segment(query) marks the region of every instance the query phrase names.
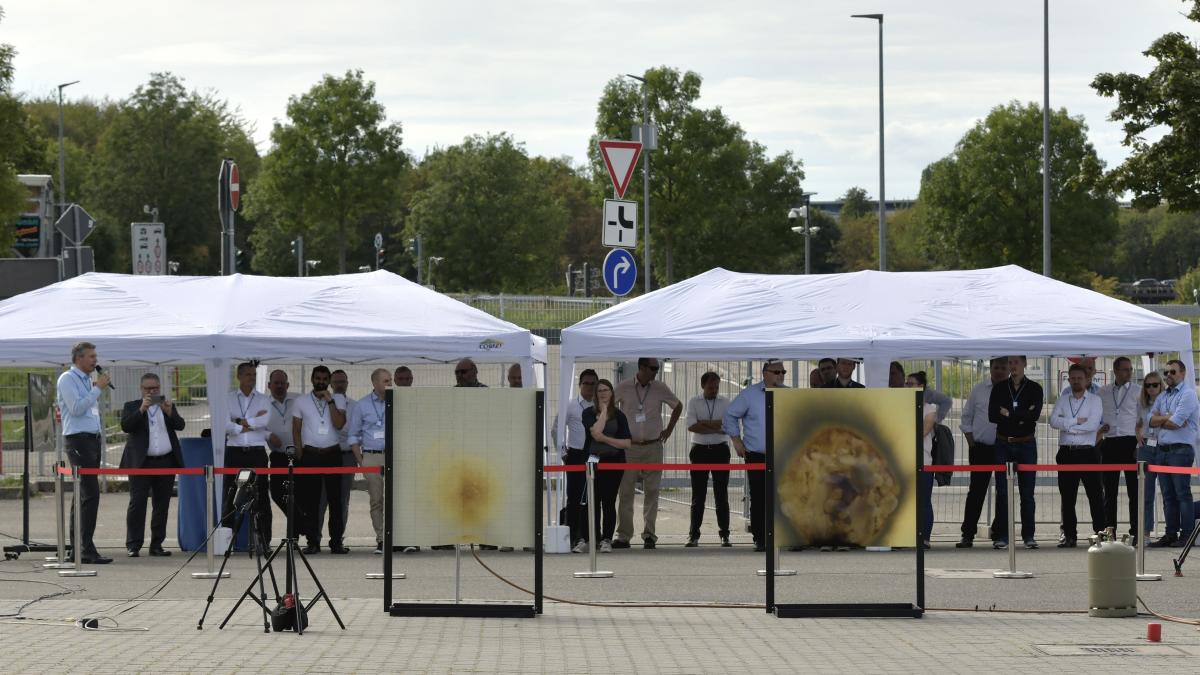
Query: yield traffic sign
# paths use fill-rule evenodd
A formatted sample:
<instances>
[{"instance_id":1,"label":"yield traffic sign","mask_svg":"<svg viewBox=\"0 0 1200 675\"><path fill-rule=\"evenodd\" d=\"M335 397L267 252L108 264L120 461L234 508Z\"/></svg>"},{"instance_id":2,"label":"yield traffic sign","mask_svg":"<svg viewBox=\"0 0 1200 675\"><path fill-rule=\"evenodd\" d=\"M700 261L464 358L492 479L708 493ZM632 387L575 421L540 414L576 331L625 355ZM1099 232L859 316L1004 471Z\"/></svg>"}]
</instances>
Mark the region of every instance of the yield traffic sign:
<instances>
[{"instance_id":1,"label":"yield traffic sign","mask_svg":"<svg viewBox=\"0 0 1200 675\"><path fill-rule=\"evenodd\" d=\"M637 203L632 201L610 200L605 200L603 215L603 229L602 242L604 246L632 248L636 247L637 241Z\"/></svg>"},{"instance_id":2,"label":"yield traffic sign","mask_svg":"<svg viewBox=\"0 0 1200 675\"><path fill-rule=\"evenodd\" d=\"M612 182L617 197L622 198L626 191L631 177L642 149L642 143L634 141L600 140L599 145L602 157Z\"/></svg>"},{"instance_id":3,"label":"yield traffic sign","mask_svg":"<svg viewBox=\"0 0 1200 675\"><path fill-rule=\"evenodd\" d=\"M626 295L636 286L637 276L637 267L633 256L627 249L615 248L609 252L604 261L602 274L605 285L612 294L618 296Z\"/></svg>"}]
</instances>

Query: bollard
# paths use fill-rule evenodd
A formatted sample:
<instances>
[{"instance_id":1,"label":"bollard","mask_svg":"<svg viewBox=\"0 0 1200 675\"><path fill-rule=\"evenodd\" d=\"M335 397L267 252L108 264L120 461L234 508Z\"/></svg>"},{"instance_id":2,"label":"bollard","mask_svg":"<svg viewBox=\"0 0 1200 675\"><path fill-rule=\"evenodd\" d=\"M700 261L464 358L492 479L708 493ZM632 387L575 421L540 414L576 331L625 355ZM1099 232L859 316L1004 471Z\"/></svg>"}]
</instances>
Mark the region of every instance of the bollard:
<instances>
[{"instance_id":1,"label":"bollard","mask_svg":"<svg viewBox=\"0 0 1200 675\"><path fill-rule=\"evenodd\" d=\"M205 516L206 526L209 530L210 534L205 543L207 572L192 572L191 577L195 579L217 579L218 574L215 570L215 563L212 521L212 515L214 511L214 494L215 482L214 467L210 465L205 465L204 470L206 496L205 501ZM230 572L224 572L219 575L222 578L229 578Z\"/></svg>"},{"instance_id":2,"label":"bollard","mask_svg":"<svg viewBox=\"0 0 1200 675\"><path fill-rule=\"evenodd\" d=\"M1146 527L1144 510L1146 490L1146 461L1138 461L1137 480L1139 499L1136 505L1137 529L1138 533L1136 545L1137 559L1137 569L1135 577L1137 581L1158 581L1162 579L1161 574L1145 573L1145 544L1149 534Z\"/></svg>"},{"instance_id":3,"label":"bollard","mask_svg":"<svg viewBox=\"0 0 1200 675\"><path fill-rule=\"evenodd\" d=\"M600 540L596 520L594 479L596 462L589 460L586 464L586 491L588 503L587 507L588 511L589 543L590 570L585 572L574 572L574 578L610 578L614 576L613 571L602 571L597 569L597 557Z\"/></svg>"},{"instance_id":4,"label":"bollard","mask_svg":"<svg viewBox=\"0 0 1200 675\"><path fill-rule=\"evenodd\" d=\"M1011 461L1006 463L1006 470L1008 505L1008 547L1009 567L1008 571L997 571L993 573L993 578L1012 579L1025 579L1034 577L1031 572L1020 571L1016 570L1016 552L1015 543L1017 536L1015 529L1015 513L1018 507L1016 500L1016 478L1017 474L1016 463Z\"/></svg>"},{"instance_id":5,"label":"bollard","mask_svg":"<svg viewBox=\"0 0 1200 675\"><path fill-rule=\"evenodd\" d=\"M788 569L780 569L781 549L775 546L773 560L774 576L792 576L797 575L797 571ZM767 576L768 571L764 569L760 569L755 573L759 576Z\"/></svg>"},{"instance_id":6,"label":"bollard","mask_svg":"<svg viewBox=\"0 0 1200 675\"><path fill-rule=\"evenodd\" d=\"M73 484L74 528L73 546L74 558L73 569L63 569L58 571L58 575L64 577L93 577L98 575L95 570L82 570L81 535L82 525L79 473L79 467L72 467Z\"/></svg>"},{"instance_id":7,"label":"bollard","mask_svg":"<svg viewBox=\"0 0 1200 675\"><path fill-rule=\"evenodd\" d=\"M46 556L43 567L50 569L74 569L74 563L67 559L66 552L65 514L63 476L59 469L63 466L62 462L57 462L55 466L55 496L57 556Z\"/></svg>"}]
</instances>

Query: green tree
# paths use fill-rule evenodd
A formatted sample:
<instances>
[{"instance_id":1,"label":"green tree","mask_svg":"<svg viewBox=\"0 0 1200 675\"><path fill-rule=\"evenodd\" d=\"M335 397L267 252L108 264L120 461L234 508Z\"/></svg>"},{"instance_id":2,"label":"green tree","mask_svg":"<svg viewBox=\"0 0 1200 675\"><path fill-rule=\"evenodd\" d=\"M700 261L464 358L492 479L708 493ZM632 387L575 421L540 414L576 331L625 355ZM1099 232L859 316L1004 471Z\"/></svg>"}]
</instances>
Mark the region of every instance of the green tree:
<instances>
[{"instance_id":1,"label":"green tree","mask_svg":"<svg viewBox=\"0 0 1200 675\"><path fill-rule=\"evenodd\" d=\"M886 214L888 266L891 271L915 271L935 269L927 253L922 231L921 210L918 205L913 207ZM834 247L832 256L840 271L849 272L878 269L878 215L869 209L847 219L844 208L839 220L842 230L841 238ZM862 201L866 203L865 192Z\"/></svg>"},{"instance_id":2,"label":"green tree","mask_svg":"<svg viewBox=\"0 0 1200 675\"><path fill-rule=\"evenodd\" d=\"M389 237L398 230L399 217L396 210L410 160L401 148L402 132L400 123L388 123L384 106L375 100L375 83L365 80L361 70L351 70L341 77L326 75L303 95L289 97L286 122L274 124L271 136L274 148L265 159L257 193L248 195L248 214L259 222L251 237L254 248L253 267L262 272L282 273L294 267L279 245L303 234L307 251L326 251L334 257L323 266L345 274L351 254L360 260L374 258L368 232L377 227Z\"/></svg>"},{"instance_id":3,"label":"green tree","mask_svg":"<svg viewBox=\"0 0 1200 675\"><path fill-rule=\"evenodd\" d=\"M1042 115L1039 105L1014 102L995 108L960 139L953 154L931 164L923 171L919 198L926 248L937 266L952 268L986 267L1014 263L1037 271L1042 265L1042 181L1041 166ZM1084 244L1111 241L1116 233L1116 201L1100 184L1103 166L1087 139L1085 123L1061 110L1051 113L1051 204L1053 272L1056 278L1087 284L1085 276L1096 256L1095 248Z\"/></svg>"},{"instance_id":4,"label":"green tree","mask_svg":"<svg viewBox=\"0 0 1200 675\"><path fill-rule=\"evenodd\" d=\"M1108 119L1123 123L1124 145L1132 149L1130 156L1107 176L1108 183L1118 191L1131 191L1134 195L1134 206L1148 208L1165 201L1172 210L1189 211L1200 210L1200 46L1181 33L1173 32L1160 37L1142 54L1158 61L1148 76L1125 73L1101 73L1093 80L1092 87L1104 97L1117 96L1118 103ZM1200 0L1184 0L1192 5L1186 17L1200 24ZM1147 135L1159 138L1150 142Z\"/></svg>"},{"instance_id":5,"label":"green tree","mask_svg":"<svg viewBox=\"0 0 1200 675\"><path fill-rule=\"evenodd\" d=\"M746 138L745 131L718 108L705 109L697 106L702 78L696 73L661 67L645 72L650 118L658 130L658 150L651 152L651 250L655 281L664 284L720 266L736 270L764 272L795 271L786 267L804 241L789 231L788 209L800 202L802 172L800 163L788 153L769 158L763 146ZM617 77L606 85L599 102L596 126L598 138L624 138L642 117L643 91L640 85ZM608 182L595 140L589 148L597 183ZM641 199L641 183L634 180L627 199Z\"/></svg>"},{"instance_id":6,"label":"green tree","mask_svg":"<svg viewBox=\"0 0 1200 675\"><path fill-rule=\"evenodd\" d=\"M1120 209L1118 215L1118 230L1111 248L1111 255L1099 256L1096 261L1096 271L1128 281L1144 278L1177 278L1196 265L1200 258L1200 211L1171 211L1167 205L1160 205L1151 209Z\"/></svg>"},{"instance_id":7,"label":"green tree","mask_svg":"<svg viewBox=\"0 0 1200 675\"><path fill-rule=\"evenodd\" d=\"M562 169L551 162L530 159L523 147L506 134L469 137L460 144L431 152L420 165L404 238L422 235L424 258L438 257L444 260L434 268L433 281L438 288L453 291L486 291L529 292L561 289L561 268L562 243L571 215L562 195L547 190L547 182Z\"/></svg>"},{"instance_id":8,"label":"green tree","mask_svg":"<svg viewBox=\"0 0 1200 675\"><path fill-rule=\"evenodd\" d=\"M573 166L568 158L551 159L535 157L530 160L534 172L544 176L543 181L545 193L559 199L566 210L567 218L562 238L561 256L555 269L560 279L568 264L580 268L585 262L598 270L609 249L603 246L600 235L600 227L602 216L602 199L590 178L590 168L584 169ZM562 285L553 285L547 290L561 293Z\"/></svg>"},{"instance_id":9,"label":"green tree","mask_svg":"<svg viewBox=\"0 0 1200 675\"><path fill-rule=\"evenodd\" d=\"M858 218L872 212L869 196L866 190L858 186L849 188L842 198L843 203L839 213L839 218Z\"/></svg>"},{"instance_id":10,"label":"green tree","mask_svg":"<svg viewBox=\"0 0 1200 675\"><path fill-rule=\"evenodd\" d=\"M27 160L29 145L28 135L31 127L18 99L12 95L11 86L14 72L13 62L16 52L11 44L0 44L0 250L6 251L12 247L15 239L14 225L19 214L24 210L28 193L17 177L17 171ZM4 10L0 7L0 21Z\"/></svg>"},{"instance_id":11,"label":"green tree","mask_svg":"<svg viewBox=\"0 0 1200 675\"><path fill-rule=\"evenodd\" d=\"M147 220L142 208L147 205L158 208L160 218L166 225L169 258L180 262L182 274L216 274L220 267L220 227L216 210L216 177L222 158L231 157L238 160L243 189L252 184L259 160L245 123L224 101L185 88L182 80L169 73L154 73L146 84L138 87L130 97L122 101L97 143L90 184L80 197L74 196L103 224L87 242L96 248L97 269L126 272L130 270L129 223ZM69 184L76 196L81 193Z\"/></svg>"}]
</instances>

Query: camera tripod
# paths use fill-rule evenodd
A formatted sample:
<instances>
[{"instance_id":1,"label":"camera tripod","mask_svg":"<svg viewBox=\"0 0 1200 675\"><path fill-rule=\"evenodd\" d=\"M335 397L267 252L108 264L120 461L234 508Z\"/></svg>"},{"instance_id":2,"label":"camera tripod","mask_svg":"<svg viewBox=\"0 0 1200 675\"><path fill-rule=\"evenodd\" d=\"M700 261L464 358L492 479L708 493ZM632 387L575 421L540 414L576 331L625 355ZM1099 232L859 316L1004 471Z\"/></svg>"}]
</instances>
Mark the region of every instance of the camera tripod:
<instances>
[{"instance_id":1,"label":"camera tripod","mask_svg":"<svg viewBox=\"0 0 1200 675\"><path fill-rule=\"evenodd\" d=\"M213 533L233 516L232 531L235 538L249 514L249 541L258 572L255 580L259 583L260 597L254 599L262 606L264 613L264 632L269 632L269 611L266 604L266 595L263 571L268 571L271 578L271 584L278 601L280 596L276 579L273 570L263 565L262 552L269 546L263 534L260 521L261 515L256 508L257 500L256 480L252 477L241 489L235 498L232 513L223 514L217 525L209 535L205 545L213 545ZM234 544L232 540L224 553L221 566L207 599L205 609L197 625L197 630L202 630L204 622L227 564L234 550Z\"/></svg>"},{"instance_id":2,"label":"camera tripod","mask_svg":"<svg viewBox=\"0 0 1200 675\"><path fill-rule=\"evenodd\" d=\"M276 604L285 607L271 564L281 552L286 565L284 579L284 595L292 597L292 626L297 634L304 634L308 611L323 599L343 632L346 627L325 590L296 539L295 532L295 448L289 446L286 451L288 456L287 498L288 504L288 533L266 559L262 561L262 551L266 550L266 542L259 533L260 542L253 545L258 568L258 573L217 628L224 628L247 597L263 608L263 633L269 633L271 611L266 605L265 573L271 576L271 589L275 591ZM317 588L317 594L305 605L300 602L300 586L296 569L296 555L300 558ZM229 559L230 547L221 563L222 572ZM221 579L219 574L211 589L215 591ZM259 597L254 596L254 587L258 583ZM198 629L205 622L202 615ZM256 504L258 500L250 500L247 504ZM252 518L251 527L253 531L254 522ZM213 601L210 594L209 605ZM208 614L206 606L203 613Z\"/></svg>"},{"instance_id":3,"label":"camera tripod","mask_svg":"<svg viewBox=\"0 0 1200 675\"><path fill-rule=\"evenodd\" d=\"M1182 576L1182 568L1183 564L1187 558L1191 548L1196 542L1197 536L1200 532L1200 528L1193 521L1193 525L1191 533L1184 543L1183 548L1179 557L1174 559L1173 562L1175 569L1175 576Z\"/></svg>"}]
</instances>

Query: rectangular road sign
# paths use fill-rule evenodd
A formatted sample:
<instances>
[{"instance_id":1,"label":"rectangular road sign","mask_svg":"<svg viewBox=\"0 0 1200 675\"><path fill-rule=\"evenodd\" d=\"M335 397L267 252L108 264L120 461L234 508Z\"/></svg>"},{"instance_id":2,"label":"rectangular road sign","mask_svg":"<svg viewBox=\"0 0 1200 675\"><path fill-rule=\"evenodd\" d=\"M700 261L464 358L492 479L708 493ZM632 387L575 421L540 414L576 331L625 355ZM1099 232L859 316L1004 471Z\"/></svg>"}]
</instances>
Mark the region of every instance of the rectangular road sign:
<instances>
[{"instance_id":1,"label":"rectangular road sign","mask_svg":"<svg viewBox=\"0 0 1200 675\"><path fill-rule=\"evenodd\" d=\"M167 275L166 241L163 223L131 223L131 245L132 275Z\"/></svg>"},{"instance_id":2,"label":"rectangular road sign","mask_svg":"<svg viewBox=\"0 0 1200 675\"><path fill-rule=\"evenodd\" d=\"M637 202L630 201L607 199L604 203L603 215L602 242L605 247L635 248L637 243Z\"/></svg>"}]
</instances>

